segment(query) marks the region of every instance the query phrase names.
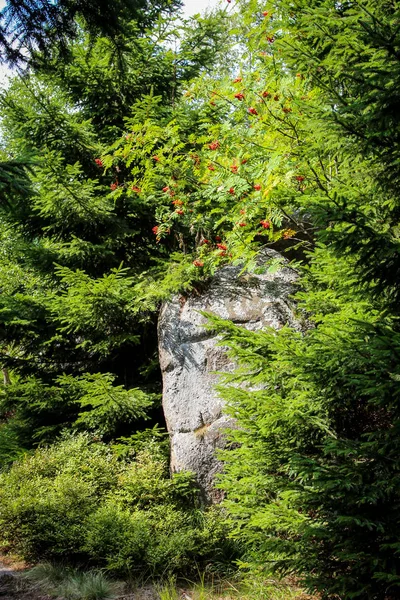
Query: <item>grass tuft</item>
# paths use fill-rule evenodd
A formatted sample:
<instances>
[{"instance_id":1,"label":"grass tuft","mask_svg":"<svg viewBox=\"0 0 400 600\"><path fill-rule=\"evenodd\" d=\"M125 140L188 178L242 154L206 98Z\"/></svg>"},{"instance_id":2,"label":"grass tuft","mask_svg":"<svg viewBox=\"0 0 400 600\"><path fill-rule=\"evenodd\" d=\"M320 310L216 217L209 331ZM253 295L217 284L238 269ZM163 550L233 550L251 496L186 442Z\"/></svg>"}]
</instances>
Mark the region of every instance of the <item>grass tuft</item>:
<instances>
[{"instance_id":1,"label":"grass tuft","mask_svg":"<svg viewBox=\"0 0 400 600\"><path fill-rule=\"evenodd\" d=\"M178 585L174 579L169 580L157 589L159 600L317 600L317 598L309 596L295 584L263 579L256 579L244 581L237 581L219 580L215 582L207 581L205 577L200 577L199 581L195 582L187 582L187 585Z\"/></svg>"},{"instance_id":2,"label":"grass tuft","mask_svg":"<svg viewBox=\"0 0 400 600\"><path fill-rule=\"evenodd\" d=\"M71 570L62 565L56 565L49 562L44 562L37 565L24 574L25 577L31 581L40 585L46 589L50 589L58 585L67 578Z\"/></svg>"},{"instance_id":3,"label":"grass tuft","mask_svg":"<svg viewBox=\"0 0 400 600\"><path fill-rule=\"evenodd\" d=\"M94 571L82 572L49 563L42 563L30 570L26 575L28 579L35 583L47 593L57 598L64 600L116 600L122 592L122 584L109 580L101 571Z\"/></svg>"}]
</instances>

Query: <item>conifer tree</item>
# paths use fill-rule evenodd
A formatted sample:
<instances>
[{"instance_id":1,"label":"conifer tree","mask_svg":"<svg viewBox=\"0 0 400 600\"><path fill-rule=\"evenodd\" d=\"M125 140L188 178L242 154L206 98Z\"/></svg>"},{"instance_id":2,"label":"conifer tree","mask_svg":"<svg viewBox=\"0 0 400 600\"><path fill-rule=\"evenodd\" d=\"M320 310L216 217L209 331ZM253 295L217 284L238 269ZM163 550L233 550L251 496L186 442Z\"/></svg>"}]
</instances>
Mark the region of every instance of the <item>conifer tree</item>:
<instances>
[{"instance_id":1,"label":"conifer tree","mask_svg":"<svg viewBox=\"0 0 400 600\"><path fill-rule=\"evenodd\" d=\"M284 328L280 331L249 332L210 316L211 326L220 334L240 366L220 390L241 427L231 434L232 449L225 452L226 472L221 484L227 493L226 504L238 537L248 543L247 567L257 570L263 567L282 574L295 573L313 590L328 598L399 598L400 572L397 557L399 549L399 414L398 243L397 129L398 29L398 2L336 2L325 0L287 2L283 0L263 6L250 2L243 15L254 47L270 44L267 53L270 71L280 62L293 78L285 94L292 99L284 116L279 117L278 133L288 134L286 152L280 145L275 161L272 149L265 153L264 185L271 183L270 194L291 217L309 221L318 244L309 246L305 264L296 264L301 274L297 296L297 316L304 329L300 333ZM298 169L291 187L290 159ZM253 105L258 115L265 120L265 113ZM244 102L248 92L242 89L240 102ZM302 118L295 121L297 104ZM303 88L296 101L295 89ZM290 122L291 134L283 125Z\"/></svg>"},{"instance_id":2,"label":"conifer tree","mask_svg":"<svg viewBox=\"0 0 400 600\"><path fill-rule=\"evenodd\" d=\"M6 5L0 13L0 57L12 64L30 61L36 53L41 52L47 56L56 50L64 60L68 58L70 41L76 39L82 26L88 31L92 39L101 34L109 37L116 50L122 41L127 23L134 21L142 33L153 25L161 15L170 14L181 7L180 0L120 0L111 4L102 0L94 2L90 0L79 2L75 0L59 0L53 3L41 0L7 0Z\"/></svg>"},{"instance_id":3,"label":"conifer tree","mask_svg":"<svg viewBox=\"0 0 400 600\"><path fill-rule=\"evenodd\" d=\"M294 573L324 597L388 599L399 597L399 363L398 296L399 292L398 99L398 1L271 0L266 5L250 0L232 20L235 62L225 67L217 44L204 43L202 53L196 50L215 30L225 41L224 30L211 20L202 21L176 54L150 37L135 38L140 27L128 30L124 52L114 61L112 44L103 38L90 45L90 30L71 46L72 63L58 65L56 58L14 83L3 98L6 158L30 152L37 162L29 195L10 188L2 209L1 232L5 258L1 272L2 368L11 369L11 380L5 383L1 409L7 427L0 427L9 456L34 443L28 432L47 441L72 424L112 437L126 433L120 425L144 414L154 396L154 315L160 301L173 292L201 286L220 264L231 261L253 270L260 247L268 244L295 258L300 277L296 301L299 330L250 332L210 316L210 322L241 366L220 390L241 427L230 434L234 443L223 455L227 469L222 481L231 522L247 550L247 569L270 568L281 575ZM131 56L151 67L148 72L129 62ZM210 68L211 59L220 65L217 78ZM128 68L119 76L118 63L124 59ZM261 268L278 269L276 262ZM185 101L176 101L182 89Z\"/></svg>"},{"instance_id":4,"label":"conifer tree","mask_svg":"<svg viewBox=\"0 0 400 600\"><path fill-rule=\"evenodd\" d=\"M176 34L175 23L158 22L152 33L140 34L133 21L124 35L126 69L119 72L110 41L101 37L92 44L86 31L71 46L72 61L67 64L54 61L16 77L2 96L2 129L6 156L32 155L31 187L25 195L13 188L9 201L1 206L1 229L5 244L1 281L2 367L12 375L2 393L1 410L6 426L0 428L4 436L17 432L22 446L29 447L41 441L51 441L63 429L71 426L101 431L106 437L132 433L132 414L144 421L144 408L158 402L160 385L157 363L154 303L148 307L142 300L143 273L151 267L165 273L165 261L178 243L159 245L153 232L156 212L166 200L126 183L126 169L122 165L107 166L101 157L107 145L120 135L127 136L125 120L129 116L141 124L151 113L162 123L172 118L183 83L219 59L218 41L227 38L220 17L211 15L180 25L183 37L182 48L173 53L167 44ZM182 284L176 276L164 289L164 295ZM64 376L77 378L75 385L66 386ZM193 52L189 39L192 34L199 52ZM102 386L108 392L100 395L97 390ZM84 411L93 413L89 420L83 415Z\"/></svg>"}]
</instances>

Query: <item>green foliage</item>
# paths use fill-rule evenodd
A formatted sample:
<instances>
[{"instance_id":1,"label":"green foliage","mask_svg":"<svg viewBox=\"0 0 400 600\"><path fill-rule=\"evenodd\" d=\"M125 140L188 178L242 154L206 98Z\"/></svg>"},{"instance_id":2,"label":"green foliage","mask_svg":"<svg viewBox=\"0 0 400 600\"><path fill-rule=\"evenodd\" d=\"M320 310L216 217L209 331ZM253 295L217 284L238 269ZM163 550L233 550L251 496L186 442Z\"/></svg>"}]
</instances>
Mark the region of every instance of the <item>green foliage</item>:
<instances>
[{"instance_id":1,"label":"green foliage","mask_svg":"<svg viewBox=\"0 0 400 600\"><path fill-rule=\"evenodd\" d=\"M126 390L123 386L113 386L115 377L109 374L98 374L87 374L78 378L64 375L57 380L62 388L66 388L69 394L77 393L79 406L84 409L80 414L75 424L87 430L94 430L102 433L112 434L120 422L130 423L141 418L146 418L146 411L152 404L152 400L155 395L147 394L139 389Z\"/></svg>"},{"instance_id":2,"label":"green foliage","mask_svg":"<svg viewBox=\"0 0 400 600\"><path fill-rule=\"evenodd\" d=\"M181 473L169 478L167 460L158 450L156 444L134 457L119 458L107 446L92 439L86 433L75 436L69 436L47 448L43 448L13 464L10 470L0 475L0 542L27 558L78 561L89 559L115 573L159 575L169 572L182 573L193 568L194 563L206 565L215 561L222 568L238 553L235 544L227 540L228 531L219 510L200 508L192 475Z\"/></svg>"},{"instance_id":3,"label":"green foliage","mask_svg":"<svg viewBox=\"0 0 400 600\"><path fill-rule=\"evenodd\" d=\"M227 324L214 322L217 331L224 332L223 342L231 346L243 369L229 377L233 385L220 391L230 403L232 414L238 418L243 430L231 433L236 448L226 453L227 473L223 480L223 487L228 493L227 506L239 536L247 540L251 549L248 562L258 564L261 560L280 574L298 572L312 589L316 588L328 595L334 592L344 597L367 597L397 584L398 576L395 555L398 545L397 482L400 465L398 461L398 413L397 350L399 338L395 323L357 293L357 284L349 285L333 256L324 247L315 253L308 275L302 278L307 289L300 295L300 307L307 311L318 306L320 312L315 316L316 326L303 334L293 332L285 328L278 332L249 333ZM240 381L245 388L237 389ZM329 287L323 284L324 275Z\"/></svg>"},{"instance_id":4,"label":"green foliage","mask_svg":"<svg viewBox=\"0 0 400 600\"><path fill-rule=\"evenodd\" d=\"M79 436L65 441L42 450L14 465L9 472L1 475L0 514L2 542L8 544L26 557L72 557L79 555L85 515L94 510L98 502L111 487L116 477L116 463L104 445L90 443L87 436Z\"/></svg>"},{"instance_id":5,"label":"green foliage","mask_svg":"<svg viewBox=\"0 0 400 600\"><path fill-rule=\"evenodd\" d=\"M185 589L188 595L194 600L286 600L305 599L304 591L293 583L281 582L271 579L266 579L259 576L248 580L235 577L231 579L211 579L207 577L207 573L200 573L197 581L191 581L185 582ZM160 600L180 600L182 594L181 588L173 577L166 582L157 589Z\"/></svg>"},{"instance_id":6,"label":"green foliage","mask_svg":"<svg viewBox=\"0 0 400 600\"><path fill-rule=\"evenodd\" d=\"M126 456L132 453L132 449L137 453L147 449L156 447L160 457L169 457L169 439L167 431L161 427L157 422L153 427L139 431L127 437L123 437L117 438L116 442L112 444L113 451L120 456Z\"/></svg>"},{"instance_id":7,"label":"green foliage","mask_svg":"<svg viewBox=\"0 0 400 600\"><path fill-rule=\"evenodd\" d=\"M399 411L398 372L398 200L396 151L388 149L397 137L398 121L392 108L397 101L390 91L399 68L386 57L399 32L392 27L399 14L397 3L290 2L271 2L262 16L264 7L252 1L243 8L244 30L247 26L249 52L258 52L268 74L266 96L259 92L260 101L250 131L264 147L261 186L269 185L267 203L283 213L282 224L290 217L293 231L308 233L306 263L299 264L301 292L297 294L297 314L303 330L249 332L210 316L211 324L241 366L220 390L241 427L231 434L232 448L223 454L227 469L221 483L228 495L226 505L238 538L247 542L248 554L242 567L255 570L265 567L282 575L295 573L324 597L359 598L397 598L400 576L396 555L398 551ZM258 85L246 71L240 82L240 107L255 108L253 91ZM232 142L226 145L217 128L215 155L220 162L233 147L244 148L232 129ZM244 253L250 267L255 228L247 223L249 237L236 233L250 248ZM233 256L238 243L231 234L235 228L228 220L227 245ZM269 214L269 236L275 224ZM314 248L313 237L320 239Z\"/></svg>"},{"instance_id":8,"label":"green foliage","mask_svg":"<svg viewBox=\"0 0 400 600\"><path fill-rule=\"evenodd\" d=\"M179 1L161 0L149 3L144 0L118 1L112 7L106 2L77 2L73 0L60 0L51 5L41 0L30 0L22 6L14 0L8 0L1 13L0 46L2 57L11 63L20 63L37 57L38 49L46 58L53 53L65 61L68 57L69 41L78 38L83 25L92 40L101 33L108 36L114 46L114 51L118 51L127 21L134 19L141 34L156 21L163 12L167 14L180 7Z\"/></svg>"},{"instance_id":9,"label":"green foliage","mask_svg":"<svg viewBox=\"0 0 400 600\"><path fill-rule=\"evenodd\" d=\"M36 378L32 377L6 385L0 398L0 410L3 415L11 414L12 418L6 421L0 430L4 437L2 451L4 455L4 462L0 459L0 464L7 464L6 457L17 451L18 441L27 449L34 443L51 441L66 427L89 431L101 436L111 437L124 427L130 427L134 423L147 418L147 411L158 399L158 395L135 388L127 390L122 386L114 385L115 376L108 373L85 374L80 376L64 375L57 377L51 384L45 383Z\"/></svg>"},{"instance_id":10,"label":"green foliage","mask_svg":"<svg viewBox=\"0 0 400 600\"><path fill-rule=\"evenodd\" d=\"M136 509L128 511L119 504L108 502L89 518L85 549L88 553L110 570L122 574L130 573L137 576L145 571L150 576L164 576L170 573L186 573L195 572L196 565L210 565L222 572L229 567L229 562L237 556L239 550L234 543L227 540L228 528L222 523L222 515L215 511L204 512L199 509L188 511L187 507L179 509L171 505L156 505L146 510Z\"/></svg>"},{"instance_id":11,"label":"green foliage","mask_svg":"<svg viewBox=\"0 0 400 600\"><path fill-rule=\"evenodd\" d=\"M64 428L81 427L114 440L115 454L101 445L99 464L113 465L100 488L84 477L84 464L72 451L74 477L64 465L68 444L84 444L82 437L33 454L1 476L0 519L8 542L27 555L93 559L110 570L155 573L188 569L192 561L224 560L235 552L215 511L200 512L189 474L168 477L165 456L152 440L159 432L133 433L134 419L143 418L159 387L154 314L170 293L199 291L220 264L230 261L250 270L279 268L278 262L257 266L256 255L264 244L289 253L300 272L296 312L301 328L251 332L209 317L240 366L220 390L241 427L232 433L232 447L223 453L227 471L222 480L231 526L247 553L241 564L248 570L272 569L280 575L295 574L324 597L375 599L398 597L400 577L397 555L399 551L399 307L398 88L399 5L396 1L271 0L266 4L249 0L228 21L219 14L182 23L158 21L147 35L127 18L120 54L105 37L92 42L88 28L71 47L68 65L53 54L45 66L39 55L36 71L15 80L2 96L4 164L33 153L32 188L7 179L1 211L2 264L0 270L1 363L12 375L5 384L0 406L0 433L4 438L4 465L22 448L31 448L39 440L51 440ZM63 465L47 476L38 467L50 459ZM180 33L184 35L178 50L171 50ZM23 179L23 167L15 164L17 177Z\"/></svg>"},{"instance_id":12,"label":"green foliage","mask_svg":"<svg viewBox=\"0 0 400 600\"><path fill-rule=\"evenodd\" d=\"M157 444L151 443L146 449L139 452L135 461L120 474L119 485L120 489L116 493L116 497L122 507L133 507L144 508L157 504L164 505L172 502L174 504L186 501L190 504L195 503L196 497L195 483L192 474L184 473L174 473L170 479L168 475L168 461L159 450Z\"/></svg>"},{"instance_id":13,"label":"green foliage","mask_svg":"<svg viewBox=\"0 0 400 600\"><path fill-rule=\"evenodd\" d=\"M2 423L0 426L0 468L10 465L15 460L19 458L24 453L24 449L22 446L20 437L16 430L15 425L7 423Z\"/></svg>"},{"instance_id":14,"label":"green foliage","mask_svg":"<svg viewBox=\"0 0 400 600\"><path fill-rule=\"evenodd\" d=\"M29 177L29 173L32 168L31 162L28 157L5 161L0 162L0 200L2 204L7 204L12 211L12 204L10 200L10 195L17 194L17 195L26 196L32 191Z\"/></svg>"},{"instance_id":15,"label":"green foliage","mask_svg":"<svg viewBox=\"0 0 400 600\"><path fill-rule=\"evenodd\" d=\"M162 128L154 117L140 122L133 120L127 121L130 132L113 145L113 154L103 157L106 167L121 165L129 170L117 193L132 187L158 201L157 225L153 230L158 242L168 246L172 238L179 239L183 252L191 254L192 264L200 279L206 279L221 262L246 260L254 267L255 254L262 244L282 242L287 245L311 247L313 239L312 230L314 223L304 218L305 212L318 200L321 193L320 182L329 163L329 152L309 152L309 144L313 145L317 127L314 120L307 120L303 112L308 98L304 82L283 74L279 77L270 69L272 56L256 57L253 69L241 77L233 79L232 73L218 81L204 77L194 82L185 95L186 111L196 109L199 119L190 127L181 115ZM319 93L314 91L309 98L318 105Z\"/></svg>"},{"instance_id":16,"label":"green foliage","mask_svg":"<svg viewBox=\"0 0 400 600\"><path fill-rule=\"evenodd\" d=\"M127 274L127 269L118 268L101 278L93 279L80 270L72 271L68 268L56 267L56 273L60 278L65 290L60 294L55 295L51 301L51 311L60 324L58 331L72 333L82 338L80 345L91 351L107 355L114 347L118 347L123 342L138 343L138 336L128 333L134 330L136 312L135 299L132 289L132 279Z\"/></svg>"},{"instance_id":17,"label":"green foliage","mask_svg":"<svg viewBox=\"0 0 400 600\"><path fill-rule=\"evenodd\" d=\"M65 428L85 427L110 437L129 436L140 421L160 391L155 316L161 302L174 292L191 289L198 275L189 258L181 254L179 238L167 245L159 244L152 230L161 199L126 186L127 168L102 157L108 145L126 133L126 120L139 125L154 117L161 128L180 110L179 95L191 78L221 62L227 39L226 17L220 12L182 22L179 15L166 19L177 3L122 3L111 10L97 5L92 18L104 11L115 16L122 27L117 41L114 36L95 37L84 14L88 7L56 4L49 28L59 9L71 28L67 36L62 20L42 46L33 22L33 39L23 27L35 5L47 24L47 7L27 2L23 13L16 14L12 2L7 9L12 20L17 18L16 42L26 32L26 44L35 39L39 44L29 70L14 77L1 95L3 184L0 208L0 234L3 241L0 283L1 364L11 372L11 384L1 394L0 419L9 422L22 447L30 449L40 441L50 442ZM145 161L141 159L134 168L142 177ZM31 156L26 167L16 156ZM185 119L196 122L193 110ZM61 50L68 49L68 61ZM80 15L79 25L73 20Z\"/></svg>"}]
</instances>

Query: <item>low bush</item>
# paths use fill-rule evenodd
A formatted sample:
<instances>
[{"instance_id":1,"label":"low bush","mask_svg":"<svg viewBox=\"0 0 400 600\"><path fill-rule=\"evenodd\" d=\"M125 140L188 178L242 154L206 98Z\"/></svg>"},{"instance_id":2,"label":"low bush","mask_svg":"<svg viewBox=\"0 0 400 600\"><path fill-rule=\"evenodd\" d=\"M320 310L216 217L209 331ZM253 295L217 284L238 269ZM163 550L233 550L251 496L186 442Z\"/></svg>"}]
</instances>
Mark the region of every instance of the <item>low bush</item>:
<instances>
[{"instance_id":1,"label":"low bush","mask_svg":"<svg viewBox=\"0 0 400 600\"><path fill-rule=\"evenodd\" d=\"M222 569L237 555L236 548L228 538L227 527L219 510L201 508L192 476L186 473L169 476L165 455L155 445L138 453L135 458L118 456L105 444L91 439L87 434L67 436L49 448L43 448L13 464L9 471L0 475L0 542L29 560L63 560L75 564L89 562L116 574L156 576L171 573L185 573L214 562L216 569Z\"/></svg>"},{"instance_id":2,"label":"low bush","mask_svg":"<svg viewBox=\"0 0 400 600\"><path fill-rule=\"evenodd\" d=\"M130 510L124 509L112 499L88 518L85 548L88 554L109 570L125 576L128 574L165 575L172 572L186 573L197 571L199 565L205 566L212 563L216 569L226 569L229 562L234 559L237 553L236 545L227 539L228 530L218 509L201 510L197 509L184 510L170 505L159 505L147 510L140 509Z\"/></svg>"},{"instance_id":3,"label":"low bush","mask_svg":"<svg viewBox=\"0 0 400 600\"><path fill-rule=\"evenodd\" d=\"M106 444L92 443L87 435L71 436L48 448L43 448L15 463L9 471L0 475L0 540L28 559L56 558L61 557L71 559L77 557L81 552L81 540L84 535L86 517L94 511L101 498L116 485L117 464Z\"/></svg>"}]
</instances>

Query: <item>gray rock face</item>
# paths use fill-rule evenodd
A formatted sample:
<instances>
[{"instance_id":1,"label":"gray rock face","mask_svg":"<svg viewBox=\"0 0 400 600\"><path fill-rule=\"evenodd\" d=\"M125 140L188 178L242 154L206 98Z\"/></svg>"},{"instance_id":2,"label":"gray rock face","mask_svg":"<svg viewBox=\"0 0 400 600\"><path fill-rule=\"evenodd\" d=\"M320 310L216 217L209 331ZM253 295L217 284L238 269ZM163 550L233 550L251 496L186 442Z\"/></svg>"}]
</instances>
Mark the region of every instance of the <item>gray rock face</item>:
<instances>
[{"instance_id":1,"label":"gray rock face","mask_svg":"<svg viewBox=\"0 0 400 600\"><path fill-rule=\"evenodd\" d=\"M227 356L224 348L216 346L219 339L203 328L207 320L197 311L208 311L251 330L257 330L267 326L279 329L286 323L298 328L288 298L294 290L294 283L297 277L296 272L284 265L276 273L250 274L246 273L240 276L241 267L225 266L216 273L209 288L200 296L174 298L162 307L159 320L159 345L160 361L163 378L163 406L171 442L171 471L189 470L196 473L200 487L206 499L214 502L220 500L221 492L213 488L214 477L222 468L215 456L215 450L224 446L224 429L235 424L223 412L223 403L214 388L219 379L215 371L230 371L234 366ZM280 256L274 250L264 250L260 256L260 262Z\"/></svg>"}]
</instances>

